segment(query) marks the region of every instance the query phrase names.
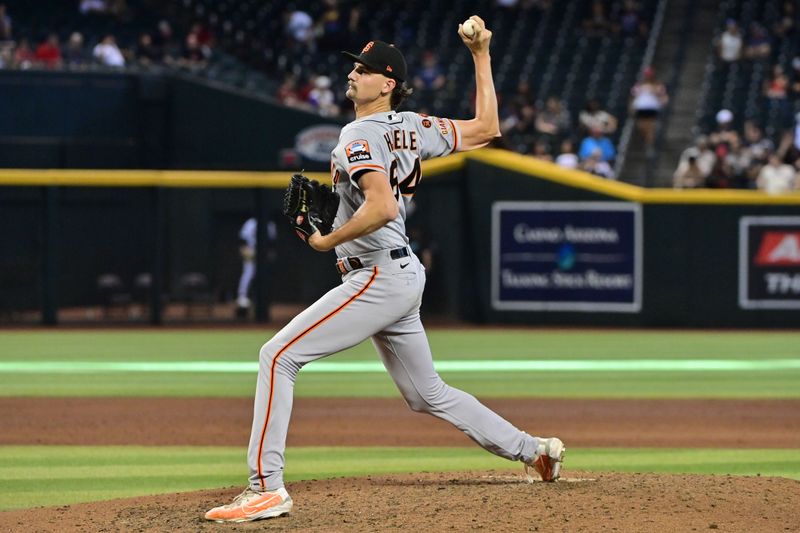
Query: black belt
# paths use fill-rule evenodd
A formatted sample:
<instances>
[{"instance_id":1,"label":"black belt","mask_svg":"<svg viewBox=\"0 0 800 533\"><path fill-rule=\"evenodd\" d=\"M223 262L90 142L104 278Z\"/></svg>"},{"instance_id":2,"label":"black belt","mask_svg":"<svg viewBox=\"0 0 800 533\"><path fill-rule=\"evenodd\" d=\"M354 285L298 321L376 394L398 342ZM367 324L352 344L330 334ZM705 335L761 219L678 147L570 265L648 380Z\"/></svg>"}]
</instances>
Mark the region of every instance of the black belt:
<instances>
[{"instance_id":1,"label":"black belt","mask_svg":"<svg viewBox=\"0 0 800 533\"><path fill-rule=\"evenodd\" d=\"M410 256L409 252L408 247L403 247L401 248L394 249L390 251L390 257L394 260Z\"/></svg>"},{"instance_id":2,"label":"black belt","mask_svg":"<svg viewBox=\"0 0 800 533\"><path fill-rule=\"evenodd\" d=\"M337 260L336 265L337 272L342 275L346 274L347 272L360 269L373 264L364 264L365 262L357 256L345 257ZM411 256L408 247L404 247L393 249L389 251L389 257L393 260ZM372 254L364 254L366 257Z\"/></svg>"}]
</instances>

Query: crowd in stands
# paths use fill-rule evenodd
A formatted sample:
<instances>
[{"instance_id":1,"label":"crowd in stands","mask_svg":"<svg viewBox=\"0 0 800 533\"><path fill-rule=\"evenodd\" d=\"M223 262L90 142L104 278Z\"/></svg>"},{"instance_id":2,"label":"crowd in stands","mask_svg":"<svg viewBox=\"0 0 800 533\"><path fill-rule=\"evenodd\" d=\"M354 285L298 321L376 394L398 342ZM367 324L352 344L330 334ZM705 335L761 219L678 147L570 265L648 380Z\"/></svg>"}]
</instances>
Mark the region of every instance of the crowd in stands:
<instances>
[{"instance_id":1,"label":"crowd in stands","mask_svg":"<svg viewBox=\"0 0 800 533\"><path fill-rule=\"evenodd\" d=\"M681 155L679 164L673 176L675 188L696 188L701 187L722 188L761 189L773 195L800 189L800 111L795 118L795 126L783 133L777 145L765 135L762 128L753 120L746 120L741 132L734 127L734 112L723 108L716 115L717 126L711 133L699 136L694 145L686 149Z\"/></svg>"},{"instance_id":2,"label":"crowd in stands","mask_svg":"<svg viewBox=\"0 0 800 533\"><path fill-rule=\"evenodd\" d=\"M180 39L167 19L162 20L150 31L141 32L135 41L118 42L118 36L113 34L87 38L77 30L67 34L51 33L45 36L15 35L11 17L4 4L0 4L0 44L0 69L55 68L83 69L100 66L108 68L168 66L201 69L207 65L217 45L243 59L260 45L262 66L282 80L274 96L285 105L331 117L352 115L352 107L343 97L344 90L334 90L333 77L307 63L309 58L362 46L357 40L363 33L362 8L359 3L340 4L337 0L325 0L311 9L305 10L289 4L272 32L256 32L253 40L214 15L196 18ZM593 99L574 117L558 96L553 95L540 102L526 82L521 82L515 94L499 95L503 136L497 145L570 168L586 170L600 176L614 178L612 167L617 155L613 140L620 120L604 109L599 101ZM600 0L593 0L587 17L579 22L583 34L592 37L645 39L649 31L638 4L633 0L613 4ZM423 52L411 67L409 83L415 90L420 112L435 113L439 110L426 107L446 85L446 71L435 50ZM663 87L656 82L651 68L632 90L630 107L644 136L651 139L654 120L666 97ZM77 10L84 17L111 17L122 23L132 17L125 0L76 0ZM546 10L552 7L551 0L497 0L497 8L512 10ZM409 29L407 39L409 45L414 33Z\"/></svg>"},{"instance_id":3,"label":"crowd in stands","mask_svg":"<svg viewBox=\"0 0 800 533\"><path fill-rule=\"evenodd\" d=\"M309 64L309 57L319 58L346 49L356 50L364 44L359 40L364 33L362 6L358 2L342 4L337 0L326 0L307 9L288 4L272 31L255 31L252 36L235 29L228 20L206 13L185 24L187 31L179 38L170 19L162 19L149 31L141 31L136 39L112 34L85 36L79 31L41 35L15 35L12 18L4 4L0 4L0 44L0 69L58 68L81 69L98 67L115 68L166 66L200 70L206 66L218 47L261 68L281 80L274 96L285 105L329 117L348 116L353 112L350 104L333 84L341 81L315 63ZM499 95L503 136L497 145L572 168L581 169L612 179L616 150L612 140L620 120L604 109L599 101L593 100L575 117L558 97L553 95L541 102L523 81L515 94ZM649 31L635 0L624 0L609 11L610 4L602 0L592 0L589 16L578 23L586 36L644 39ZM409 84L414 88L418 111L433 114L440 110L428 108L436 94L446 88L446 69L435 50L426 50L410 66ZM75 0L76 8L83 17L112 18L121 24L133 17L125 0ZM632 90L632 110L643 125L658 113L640 106L663 102L663 93L648 89L652 71ZM497 8L522 12L533 9L542 11L553 8L551 0L497 0ZM408 31L402 32L398 46L410 45L414 38L411 20ZM260 56L252 60L253 49L258 49ZM652 91L656 98L648 98Z\"/></svg>"},{"instance_id":4,"label":"crowd in stands","mask_svg":"<svg viewBox=\"0 0 800 533\"><path fill-rule=\"evenodd\" d=\"M18 32L8 6L0 2L0 69L39 69L138 68L164 67L203 70L219 48L238 56L261 45L261 60L280 81L275 97L285 105L331 117L351 115L352 107L343 97L343 88L333 87L335 78L308 61L316 54L358 49L364 43L356 42L364 32L362 7L358 2L342 6L337 0L324 0L311 11L287 5L270 39L249 43L247 35L214 16L197 18L176 30L171 19L162 19L148 31L140 31L135 38L108 33L88 36L64 27L58 32L35 35ZM717 128L698 138L695 145L684 151L674 177L675 187L758 188L774 192L800 187L800 112L800 67L800 57L795 57L788 70L779 62L769 65L770 73L763 86L763 104L782 118L785 129L778 138L769 139L762 124L746 116L739 131L734 126L734 110L721 110L717 115ZM594 98L575 116L555 93L540 101L528 83L522 80L512 94L499 94L502 136L496 145L570 168L584 170L606 178L615 178L613 168L617 156L614 141L623 117L615 117ZM735 20L728 20L715 45L719 59L727 65L743 61L774 61L774 40L797 38L795 2L786 1L779 21L769 28L753 22L744 31ZM578 22L583 35L605 38L647 39L649 29L635 0L611 3L592 0L589 15ZM653 148L655 125L670 96L649 66L629 93L630 113L636 120L637 131L649 149ZM447 84L446 69L435 50L426 50L410 66L410 81L422 105L420 112L437 113L425 107ZM132 17L125 0L76 0L75 8L81 17L110 18L122 24ZM498 9L551 9L550 0L496 0Z\"/></svg>"},{"instance_id":5,"label":"crowd in stands","mask_svg":"<svg viewBox=\"0 0 800 533\"><path fill-rule=\"evenodd\" d=\"M498 146L553 162L565 168L584 170L605 178L614 178L612 166L616 156L616 149L610 138L618 129L618 119L603 108L596 99L590 100L575 121L560 99L554 95L549 96L540 108L536 104L529 85L521 81L515 94L500 104L502 137L496 142Z\"/></svg>"},{"instance_id":6,"label":"crowd in stands","mask_svg":"<svg viewBox=\"0 0 800 533\"><path fill-rule=\"evenodd\" d=\"M775 195L800 189L800 55L785 57L778 53L785 40L798 40L798 14L795 2L787 1L782 4L780 18L770 27L752 21L745 33L735 19L725 21L725 28L715 43L717 56L724 67L743 62L760 63L769 73L765 78L761 89L759 109L767 111L756 116L746 116L742 110L722 109L716 113L714 128L697 137L694 145L684 150L672 179L676 188L694 188L698 187L759 189ZM767 124L761 122L766 115L771 122Z\"/></svg>"},{"instance_id":7,"label":"crowd in stands","mask_svg":"<svg viewBox=\"0 0 800 533\"><path fill-rule=\"evenodd\" d=\"M0 69L85 69L95 67L119 68L135 66L145 68L161 65L196 70L204 68L211 57L214 44L213 35L201 24L194 24L180 41L174 34L171 24L166 20L161 20L155 29L140 33L136 42L118 43L115 35L111 33L103 34L93 42L88 42L80 31L71 31L63 36L55 31L37 39L27 35L16 35L11 17L5 4L0 4ZM123 23L128 13L126 1L122 0L80 0L77 9L83 17L111 18Z\"/></svg>"}]
</instances>

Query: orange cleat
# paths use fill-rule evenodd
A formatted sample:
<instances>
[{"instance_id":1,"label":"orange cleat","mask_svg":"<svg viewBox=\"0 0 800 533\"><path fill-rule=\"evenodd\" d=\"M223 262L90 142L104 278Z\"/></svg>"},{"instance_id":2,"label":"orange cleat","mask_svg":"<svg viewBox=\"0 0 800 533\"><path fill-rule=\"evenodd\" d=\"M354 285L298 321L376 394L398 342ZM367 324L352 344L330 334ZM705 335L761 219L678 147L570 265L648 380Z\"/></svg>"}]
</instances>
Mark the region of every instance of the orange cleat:
<instances>
[{"instance_id":1,"label":"orange cleat","mask_svg":"<svg viewBox=\"0 0 800 533\"><path fill-rule=\"evenodd\" d=\"M211 509L205 515L205 519L218 522L244 522L281 516L290 512L293 505L292 500L285 488L281 488L275 491L259 492L247 488L234 499L232 503Z\"/></svg>"},{"instance_id":2,"label":"orange cleat","mask_svg":"<svg viewBox=\"0 0 800 533\"><path fill-rule=\"evenodd\" d=\"M539 475L543 481L550 482L555 481L559 478L564 456L566 449L560 439L556 438L539 438L539 446L536 457L529 463L525 463L525 472L529 483L534 483L534 477L531 470L535 470Z\"/></svg>"}]
</instances>

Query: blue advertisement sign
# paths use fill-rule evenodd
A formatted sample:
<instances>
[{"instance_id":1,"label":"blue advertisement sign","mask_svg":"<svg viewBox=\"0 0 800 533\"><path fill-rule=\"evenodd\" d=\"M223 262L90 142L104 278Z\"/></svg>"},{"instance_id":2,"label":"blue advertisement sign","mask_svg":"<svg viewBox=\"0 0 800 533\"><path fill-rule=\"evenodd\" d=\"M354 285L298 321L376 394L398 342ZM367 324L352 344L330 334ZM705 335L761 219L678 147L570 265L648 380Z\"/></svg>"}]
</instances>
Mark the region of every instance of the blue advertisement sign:
<instances>
[{"instance_id":1,"label":"blue advertisement sign","mask_svg":"<svg viewBox=\"0 0 800 533\"><path fill-rule=\"evenodd\" d=\"M498 310L527 310L637 312L641 310L642 248L641 210L638 204L599 202L498 202L493 205L492 242L492 306Z\"/></svg>"}]
</instances>

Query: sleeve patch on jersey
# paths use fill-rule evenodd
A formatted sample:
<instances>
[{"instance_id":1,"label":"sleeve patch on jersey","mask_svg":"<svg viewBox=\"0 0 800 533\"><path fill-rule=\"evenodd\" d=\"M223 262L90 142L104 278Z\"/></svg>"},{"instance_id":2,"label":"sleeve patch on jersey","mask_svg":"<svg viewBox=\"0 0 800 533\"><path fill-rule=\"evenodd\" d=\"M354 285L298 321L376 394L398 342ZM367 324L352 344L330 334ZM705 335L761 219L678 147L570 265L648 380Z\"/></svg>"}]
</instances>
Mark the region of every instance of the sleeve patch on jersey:
<instances>
[{"instance_id":1,"label":"sleeve patch on jersey","mask_svg":"<svg viewBox=\"0 0 800 533\"><path fill-rule=\"evenodd\" d=\"M354 140L345 147L346 158L351 163L372 159L368 143L366 140Z\"/></svg>"},{"instance_id":2,"label":"sleeve patch on jersey","mask_svg":"<svg viewBox=\"0 0 800 533\"><path fill-rule=\"evenodd\" d=\"M445 120L441 118L435 118L435 121L443 136L444 135L445 136L449 134L449 129L447 124Z\"/></svg>"},{"instance_id":3,"label":"sleeve patch on jersey","mask_svg":"<svg viewBox=\"0 0 800 533\"><path fill-rule=\"evenodd\" d=\"M428 128L430 128L432 124L430 120L426 118L422 120L422 123L423 127Z\"/></svg>"}]
</instances>

